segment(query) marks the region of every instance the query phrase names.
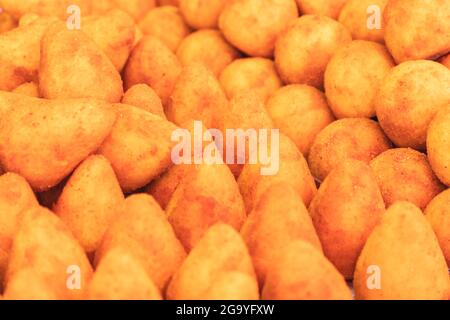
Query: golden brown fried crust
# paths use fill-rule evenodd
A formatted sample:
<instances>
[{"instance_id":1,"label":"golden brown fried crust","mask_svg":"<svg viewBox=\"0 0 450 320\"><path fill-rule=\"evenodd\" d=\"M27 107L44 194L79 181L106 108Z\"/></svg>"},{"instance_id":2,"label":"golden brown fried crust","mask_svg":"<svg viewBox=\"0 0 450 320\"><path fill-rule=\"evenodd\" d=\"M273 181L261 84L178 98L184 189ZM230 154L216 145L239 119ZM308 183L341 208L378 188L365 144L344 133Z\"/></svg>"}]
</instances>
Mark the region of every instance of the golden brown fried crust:
<instances>
[{"instance_id":1,"label":"golden brown fried crust","mask_svg":"<svg viewBox=\"0 0 450 320\"><path fill-rule=\"evenodd\" d=\"M448 299L450 284L447 265L433 230L420 209L408 202L397 202L386 211L381 222L370 235L358 260L354 278L354 286L357 299L389 300L428 299L433 300ZM374 289L367 285L370 276L381 277L381 287Z\"/></svg>"},{"instance_id":2,"label":"golden brown fried crust","mask_svg":"<svg viewBox=\"0 0 450 320\"><path fill-rule=\"evenodd\" d=\"M391 148L391 143L385 135L377 122L364 118L349 118L335 121L320 132L315 139L312 146L309 154L308 161L313 176L321 181L323 181L329 173L339 164L351 159L363 161L368 164L370 161L381 153Z\"/></svg>"},{"instance_id":3,"label":"golden brown fried crust","mask_svg":"<svg viewBox=\"0 0 450 320\"><path fill-rule=\"evenodd\" d=\"M408 147L423 151L426 147L426 141L427 131L431 121L437 112L450 102L450 74L449 70L440 64L432 61L421 60L404 62L393 68L386 77L380 87L375 99L375 107L378 119L381 126L388 137L392 140L394 144L400 147Z\"/></svg>"},{"instance_id":4,"label":"golden brown fried crust","mask_svg":"<svg viewBox=\"0 0 450 320\"><path fill-rule=\"evenodd\" d=\"M268 0L264 1L256 0L237 0L232 2L223 10L219 20L219 27L228 41L237 48L250 56L259 57L272 57L276 39L291 22L298 17L297 7L294 0Z\"/></svg>"},{"instance_id":5,"label":"golden brown fried crust","mask_svg":"<svg viewBox=\"0 0 450 320\"><path fill-rule=\"evenodd\" d=\"M450 30L450 3L446 0L390 0L387 5L384 13L385 27L385 38L387 46L398 63L411 60L426 59L435 59L440 57L450 51L450 34L445 30Z\"/></svg>"},{"instance_id":6,"label":"golden brown fried crust","mask_svg":"<svg viewBox=\"0 0 450 320\"><path fill-rule=\"evenodd\" d=\"M281 78L285 83L290 84L294 83L311 85L320 89L323 88L324 75L326 67L333 55L339 47L350 42L352 38L349 32L343 25L336 21L325 16L305 15L292 22L288 28L277 38L275 49L275 63Z\"/></svg>"},{"instance_id":7,"label":"golden brown fried crust","mask_svg":"<svg viewBox=\"0 0 450 320\"><path fill-rule=\"evenodd\" d=\"M443 191L444 187L437 178L433 172L429 163L426 155L412 149L398 148L384 152L371 161L371 166L374 172L381 190L386 206L388 207L397 201L409 201L424 210L430 201L438 194Z\"/></svg>"}]
</instances>

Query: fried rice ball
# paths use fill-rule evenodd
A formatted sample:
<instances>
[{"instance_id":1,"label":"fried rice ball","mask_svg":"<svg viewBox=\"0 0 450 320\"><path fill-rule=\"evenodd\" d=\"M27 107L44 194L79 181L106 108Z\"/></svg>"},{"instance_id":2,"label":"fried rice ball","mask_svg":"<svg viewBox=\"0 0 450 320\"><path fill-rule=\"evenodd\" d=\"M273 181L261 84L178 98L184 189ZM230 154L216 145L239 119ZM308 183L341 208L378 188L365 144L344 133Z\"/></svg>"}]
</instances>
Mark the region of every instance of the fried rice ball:
<instances>
[{"instance_id":1,"label":"fried rice ball","mask_svg":"<svg viewBox=\"0 0 450 320\"><path fill-rule=\"evenodd\" d=\"M230 100L227 110L221 122L221 131L226 135L228 129L237 130L269 130L274 128L273 122L265 108L264 100L259 96L258 92L250 90L237 95ZM230 169L236 178L239 177L245 163L252 162L248 161L253 157L250 156L251 150L250 145L252 140L250 136L240 137L237 135L230 139L226 137L222 143L224 149L223 153L223 157L226 161ZM239 148L239 141L244 141L246 146ZM228 157L233 160L228 162Z\"/></svg>"},{"instance_id":2,"label":"fried rice ball","mask_svg":"<svg viewBox=\"0 0 450 320\"><path fill-rule=\"evenodd\" d=\"M145 84L138 84L129 88L125 93L122 99L122 104L125 104L134 106L159 116L165 119L164 109L161 100L156 93L152 88Z\"/></svg>"},{"instance_id":3,"label":"fried rice ball","mask_svg":"<svg viewBox=\"0 0 450 320\"><path fill-rule=\"evenodd\" d=\"M201 64L191 64L184 67L176 82L165 111L168 119L179 126L182 126L194 120L202 121L204 126L209 129L212 128L220 128L220 124L224 114L227 109L228 101L219 83L210 69Z\"/></svg>"},{"instance_id":4,"label":"fried rice ball","mask_svg":"<svg viewBox=\"0 0 450 320\"><path fill-rule=\"evenodd\" d=\"M375 103L376 113L381 126L388 137L399 147L408 147L420 150L425 150L426 138L428 126L435 115L442 107L450 102L450 70L438 63L432 61L420 60L415 61L409 61L401 64L392 69L383 81L375 99Z\"/></svg>"},{"instance_id":5,"label":"fried rice ball","mask_svg":"<svg viewBox=\"0 0 450 320\"><path fill-rule=\"evenodd\" d=\"M380 221L385 211L385 205L374 175L369 165L357 160L349 160L338 164L330 173L321 185L317 194L309 207L309 211L316 230L323 248L324 254L334 265L346 279L352 279L358 257L366 241L373 229Z\"/></svg>"},{"instance_id":6,"label":"fried rice ball","mask_svg":"<svg viewBox=\"0 0 450 320\"><path fill-rule=\"evenodd\" d=\"M384 152L372 160L370 164L375 175L386 205L388 207L397 201L408 201L414 204L423 210L436 195L443 191L444 187L436 177L431 168L426 155L415 150L407 148L397 148Z\"/></svg>"},{"instance_id":7,"label":"fried rice ball","mask_svg":"<svg viewBox=\"0 0 450 320\"><path fill-rule=\"evenodd\" d=\"M218 23L219 16L229 0L179 0L179 7L184 18L188 25L195 29L212 28L216 28Z\"/></svg>"},{"instance_id":8,"label":"fried rice ball","mask_svg":"<svg viewBox=\"0 0 450 320\"><path fill-rule=\"evenodd\" d=\"M433 230L420 209L408 202L402 202L396 203L387 209L380 222L373 230L366 242L357 262L353 283L355 292L356 300L447 300L450 287L448 269L443 255ZM378 277L380 286L371 286L376 282Z\"/></svg>"},{"instance_id":9,"label":"fried rice ball","mask_svg":"<svg viewBox=\"0 0 450 320\"><path fill-rule=\"evenodd\" d=\"M164 106L166 106L178 77L181 72L182 68L181 64L175 54L157 38L152 36L144 36L134 48L131 54L123 74L124 86L126 90L137 84L145 83L151 87L158 95L161 99Z\"/></svg>"},{"instance_id":10,"label":"fried rice ball","mask_svg":"<svg viewBox=\"0 0 450 320\"><path fill-rule=\"evenodd\" d=\"M244 58L240 59L237 59L227 66L220 75L219 81L229 100L243 91L254 90L258 91L264 101L272 94L282 86L282 82L278 75L273 61L265 58Z\"/></svg>"},{"instance_id":11,"label":"fried rice ball","mask_svg":"<svg viewBox=\"0 0 450 320\"><path fill-rule=\"evenodd\" d=\"M276 39L281 32L294 20L298 17L298 11L294 0L233 0L223 11L219 20L219 27L222 31L229 42L249 56L268 57L272 56Z\"/></svg>"},{"instance_id":12,"label":"fried rice ball","mask_svg":"<svg viewBox=\"0 0 450 320\"><path fill-rule=\"evenodd\" d=\"M293 83L305 84L321 88L323 87L324 75L326 67L332 57L339 47L348 43L352 40L350 33L342 24L325 16L306 15L301 17L291 24L289 28L278 37L275 47L275 64L282 80L286 83L292 84Z\"/></svg>"},{"instance_id":13,"label":"fried rice ball","mask_svg":"<svg viewBox=\"0 0 450 320\"><path fill-rule=\"evenodd\" d=\"M374 98L384 78L395 65L393 60L388 51L383 45L368 41L356 40L341 48L333 57L327 67L325 74L325 89L330 107L337 118L364 117L370 118L375 116Z\"/></svg>"},{"instance_id":14,"label":"fried rice ball","mask_svg":"<svg viewBox=\"0 0 450 320\"><path fill-rule=\"evenodd\" d=\"M411 60L426 59L432 59L437 58L450 51L450 1L446 0L390 0L386 6L384 15L385 23L385 39L387 46L398 63Z\"/></svg>"},{"instance_id":15,"label":"fried rice ball","mask_svg":"<svg viewBox=\"0 0 450 320\"><path fill-rule=\"evenodd\" d=\"M271 160L278 162L278 170L276 174L272 175L261 175L261 169L264 165L260 162L256 164L246 163L238 179L239 188L245 203L247 212L250 213L257 203L262 199L263 195L270 186L280 183L286 183L293 187L307 208L317 192L317 187L306 160L291 139L281 133L279 136L279 144L270 144L269 149L270 152L277 150L279 155L278 159Z\"/></svg>"},{"instance_id":16,"label":"fried rice ball","mask_svg":"<svg viewBox=\"0 0 450 320\"><path fill-rule=\"evenodd\" d=\"M201 63L207 67L218 77L224 68L228 65L240 55L238 51L228 43L227 43L220 31L212 29L204 29L195 32L187 36L181 43L176 52L178 58L182 65L188 65L194 63Z\"/></svg>"},{"instance_id":17,"label":"fried rice ball","mask_svg":"<svg viewBox=\"0 0 450 320\"><path fill-rule=\"evenodd\" d=\"M310 169L314 177L322 182L332 169L333 170L338 164L350 159L359 160L368 163L377 156L391 147L390 142L376 122L365 118L349 118L345 119L341 119L330 124L317 135L311 147L308 159Z\"/></svg>"},{"instance_id":18,"label":"fried rice ball","mask_svg":"<svg viewBox=\"0 0 450 320\"><path fill-rule=\"evenodd\" d=\"M179 9L173 6L162 6L150 10L139 23L139 27L143 34L157 37L160 40L170 49L175 52L182 40L190 33L190 29L184 21Z\"/></svg>"},{"instance_id":19,"label":"fried rice ball","mask_svg":"<svg viewBox=\"0 0 450 320\"><path fill-rule=\"evenodd\" d=\"M317 134L328 125L335 120L334 116L328 106L325 95L316 88L305 85L288 85L276 91L269 99L266 104L266 108L275 125L283 133L292 139L304 156L307 157L312 144Z\"/></svg>"},{"instance_id":20,"label":"fried rice ball","mask_svg":"<svg viewBox=\"0 0 450 320\"><path fill-rule=\"evenodd\" d=\"M296 240L281 249L278 254L278 258L271 261L265 283L262 289L262 300L351 300L352 296L344 278L332 264L322 253L307 242L300 240Z\"/></svg>"}]
</instances>

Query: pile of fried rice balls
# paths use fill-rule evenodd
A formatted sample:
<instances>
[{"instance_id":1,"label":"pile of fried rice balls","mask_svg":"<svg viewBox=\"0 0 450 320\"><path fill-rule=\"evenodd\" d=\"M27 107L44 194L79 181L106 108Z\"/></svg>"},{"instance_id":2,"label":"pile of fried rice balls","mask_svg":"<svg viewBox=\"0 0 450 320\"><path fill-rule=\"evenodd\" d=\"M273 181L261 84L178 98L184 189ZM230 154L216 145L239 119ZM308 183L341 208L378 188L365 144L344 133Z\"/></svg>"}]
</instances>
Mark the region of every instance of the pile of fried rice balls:
<instances>
[{"instance_id":1,"label":"pile of fried rice balls","mask_svg":"<svg viewBox=\"0 0 450 320\"><path fill-rule=\"evenodd\" d=\"M0 299L187 300L243 300L450 299L450 0L9 0L0 0ZM279 129L279 169L275 175L261 175L261 162L251 163L244 149L236 152L247 161L229 164L207 162L175 165L171 156L175 143L171 135L179 128L192 133L199 120L204 129Z\"/></svg>"}]
</instances>

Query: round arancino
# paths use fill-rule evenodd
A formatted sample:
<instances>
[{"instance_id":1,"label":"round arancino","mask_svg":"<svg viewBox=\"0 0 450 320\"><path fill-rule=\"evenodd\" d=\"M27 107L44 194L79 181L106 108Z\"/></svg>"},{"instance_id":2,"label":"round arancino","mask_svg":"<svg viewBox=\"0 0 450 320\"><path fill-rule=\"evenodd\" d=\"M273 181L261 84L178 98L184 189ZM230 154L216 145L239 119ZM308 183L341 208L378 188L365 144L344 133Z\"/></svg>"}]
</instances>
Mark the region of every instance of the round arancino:
<instances>
[{"instance_id":1,"label":"round arancino","mask_svg":"<svg viewBox=\"0 0 450 320\"><path fill-rule=\"evenodd\" d=\"M292 139L304 156L307 157L312 144L317 134L328 125L335 120L334 116L328 106L325 95L317 89L311 86L294 84L283 87L276 91L269 99L266 104L266 108L275 125L283 133Z\"/></svg>"},{"instance_id":2,"label":"round arancino","mask_svg":"<svg viewBox=\"0 0 450 320\"><path fill-rule=\"evenodd\" d=\"M212 28L216 28L217 26L218 20L221 13L228 1L229 0L210 0L206 1L202 0L179 0L179 7L182 14L185 20L188 25L195 29ZM166 30L169 32L171 30Z\"/></svg>"},{"instance_id":3,"label":"round arancino","mask_svg":"<svg viewBox=\"0 0 450 320\"><path fill-rule=\"evenodd\" d=\"M248 55L258 57L272 57L276 39L281 32L294 20L298 17L298 12L295 0L233 0L223 11L219 20L219 27L228 41L233 45Z\"/></svg>"},{"instance_id":4,"label":"round arancino","mask_svg":"<svg viewBox=\"0 0 450 320\"><path fill-rule=\"evenodd\" d=\"M264 101L277 90L282 86L282 82L278 75L273 61L269 59L255 57L257 58L248 58L236 59L223 70L219 78L220 83L228 98L231 99L242 91L257 90Z\"/></svg>"},{"instance_id":5,"label":"round arancino","mask_svg":"<svg viewBox=\"0 0 450 320\"><path fill-rule=\"evenodd\" d=\"M308 161L311 172L316 179L323 181L329 173L334 169L336 165L349 159L358 160L368 163L374 158L391 147L391 143L385 135L377 122L371 120L366 118L348 118L335 121L329 125L319 133L312 144L308 158Z\"/></svg>"},{"instance_id":6,"label":"round arancino","mask_svg":"<svg viewBox=\"0 0 450 320\"><path fill-rule=\"evenodd\" d=\"M162 41L167 47L173 51L177 49L182 40L190 33L190 29L186 24L178 8L173 6L162 6L150 10L139 23L139 27L144 35L151 35L156 37Z\"/></svg>"},{"instance_id":7,"label":"round arancino","mask_svg":"<svg viewBox=\"0 0 450 320\"><path fill-rule=\"evenodd\" d=\"M389 138L399 147L408 147L420 150L425 150L427 130L430 123L434 116L442 107L450 102L450 70L436 62L425 60L419 60L415 61L409 61L401 64L392 69L383 81L375 99L375 103L376 113L381 126Z\"/></svg>"},{"instance_id":8,"label":"round arancino","mask_svg":"<svg viewBox=\"0 0 450 320\"><path fill-rule=\"evenodd\" d=\"M411 60L426 59L435 59L449 52L450 50L450 2L447 0L390 0L387 5L384 12L385 28L385 39L387 46L398 63Z\"/></svg>"},{"instance_id":9,"label":"round arancino","mask_svg":"<svg viewBox=\"0 0 450 320\"><path fill-rule=\"evenodd\" d=\"M224 68L234 60L239 57L240 53L225 40L220 31L211 29L204 29L195 32L187 36L180 44L176 53L181 64L185 66L194 63L201 63L207 67L218 77Z\"/></svg>"},{"instance_id":10,"label":"round arancino","mask_svg":"<svg viewBox=\"0 0 450 320\"><path fill-rule=\"evenodd\" d=\"M432 171L426 155L410 148L396 148L385 151L373 160L370 164L374 173L384 199L387 208L397 201L408 201L414 204L421 209L424 210L430 201L438 194L443 191L444 187Z\"/></svg>"},{"instance_id":11,"label":"round arancino","mask_svg":"<svg viewBox=\"0 0 450 320\"><path fill-rule=\"evenodd\" d=\"M352 39L350 33L343 25L336 21L325 16L306 15L301 17L291 24L289 28L278 37L275 48L275 63L281 78L285 83L290 84L296 83L310 85L319 88L323 88L324 75L326 67L332 57L339 47L349 43Z\"/></svg>"},{"instance_id":12,"label":"round arancino","mask_svg":"<svg viewBox=\"0 0 450 320\"><path fill-rule=\"evenodd\" d=\"M337 118L362 117L370 118L375 116L374 98L384 78L395 65L393 60L386 48L382 45L374 42L356 40L341 48L333 57L327 67L325 74L325 89L330 107Z\"/></svg>"}]
</instances>

